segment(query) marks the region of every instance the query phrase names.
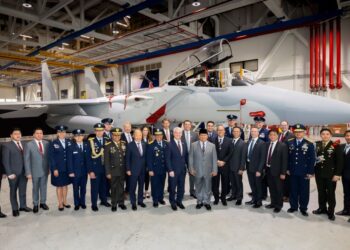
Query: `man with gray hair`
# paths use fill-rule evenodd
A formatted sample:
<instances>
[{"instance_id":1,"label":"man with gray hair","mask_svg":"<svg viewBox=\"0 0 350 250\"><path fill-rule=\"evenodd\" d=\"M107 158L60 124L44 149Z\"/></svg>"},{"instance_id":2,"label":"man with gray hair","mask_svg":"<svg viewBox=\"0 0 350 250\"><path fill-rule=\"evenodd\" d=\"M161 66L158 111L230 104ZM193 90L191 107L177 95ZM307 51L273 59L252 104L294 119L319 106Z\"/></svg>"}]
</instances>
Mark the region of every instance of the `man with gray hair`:
<instances>
[{"instance_id":1,"label":"man with gray hair","mask_svg":"<svg viewBox=\"0 0 350 250\"><path fill-rule=\"evenodd\" d=\"M204 205L207 210L211 210L210 201L211 193L212 189L211 185L212 177L217 175L218 168L217 163L217 156L216 149L214 144L208 141L208 133L206 129L201 129L199 133L199 141L192 143L190 151L189 160L189 168L190 172L195 178L195 187L197 199L197 203L196 208L199 209Z\"/></svg>"}]
</instances>

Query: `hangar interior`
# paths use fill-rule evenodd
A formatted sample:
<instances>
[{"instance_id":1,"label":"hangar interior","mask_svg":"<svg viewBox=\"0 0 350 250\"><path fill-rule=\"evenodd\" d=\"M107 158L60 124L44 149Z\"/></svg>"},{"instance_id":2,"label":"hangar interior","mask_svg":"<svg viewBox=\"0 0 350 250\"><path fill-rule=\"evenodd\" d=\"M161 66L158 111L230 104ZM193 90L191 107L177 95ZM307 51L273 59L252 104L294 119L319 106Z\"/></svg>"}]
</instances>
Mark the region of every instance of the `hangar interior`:
<instances>
[{"instance_id":1,"label":"hangar interior","mask_svg":"<svg viewBox=\"0 0 350 250\"><path fill-rule=\"evenodd\" d=\"M297 0L130 0L0 0L0 125L2 138L8 137L10 126L20 126L28 137L35 126L43 126L48 134L54 134L53 128L45 123L47 117L44 112L38 111L38 117L27 117L10 104L47 101L43 89L45 71L52 78L54 101L66 101L72 103L77 99L87 101L95 97L87 87L87 81L95 78L102 96L112 99L121 95L121 105L127 105L127 98L132 93L137 95L141 88L154 88L166 85L177 66L197 49L206 44L221 39L227 40L232 50L232 57L217 66L230 75L243 75L253 81L264 85L350 103L350 0L309 1ZM146 209L133 213L129 211L111 215L109 209L102 209L97 216L90 211L70 211L63 214L57 211L54 190L49 188L49 213L40 211L38 215L26 215L0 221L0 249L71 249L79 247L85 249L103 248L108 249L180 249L257 249L329 249L335 246L339 249L349 249L349 223L339 216L335 222L329 223L319 217L292 216L284 211L281 215L271 215L266 209L258 212L252 209L219 206L210 213L195 211L195 201L186 197L185 204L188 208L175 214L166 206L153 211L150 200ZM2 211L10 213L11 209L8 200L9 190L7 181L3 180L0 198ZM350 117L347 122L330 124L339 138L350 126ZM314 179L311 184L311 196L310 207L317 208L317 191ZM328 123L310 124L310 136L318 137L320 126ZM342 208L342 188L340 183L337 188L337 210ZM284 96L291 108L301 100L289 98L288 91ZM196 80L207 78L210 70L196 76ZM31 185L28 181L27 200L31 200ZM245 175L244 180L245 191L250 189ZM18 112L23 115L8 115L7 112ZM70 188L68 201L72 202L72 192ZM322 104L319 110L312 110L322 115ZM279 125L267 121L267 126ZM310 109L306 100L305 110ZM195 122L205 122L213 119L208 119Z\"/></svg>"}]
</instances>

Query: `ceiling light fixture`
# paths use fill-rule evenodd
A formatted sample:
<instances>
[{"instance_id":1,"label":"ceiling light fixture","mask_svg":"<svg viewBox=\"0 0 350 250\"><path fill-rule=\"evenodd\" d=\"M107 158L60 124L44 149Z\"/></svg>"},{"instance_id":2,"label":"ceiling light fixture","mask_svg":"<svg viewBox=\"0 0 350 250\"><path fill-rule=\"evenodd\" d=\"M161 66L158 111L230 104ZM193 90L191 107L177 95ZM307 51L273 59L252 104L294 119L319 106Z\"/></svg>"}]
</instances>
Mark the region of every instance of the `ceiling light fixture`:
<instances>
[{"instance_id":1,"label":"ceiling light fixture","mask_svg":"<svg viewBox=\"0 0 350 250\"><path fill-rule=\"evenodd\" d=\"M115 34L119 34L119 31L117 30L113 30L112 33Z\"/></svg>"},{"instance_id":2,"label":"ceiling light fixture","mask_svg":"<svg viewBox=\"0 0 350 250\"><path fill-rule=\"evenodd\" d=\"M126 18L131 19L131 16L127 15Z\"/></svg>"},{"instance_id":3,"label":"ceiling light fixture","mask_svg":"<svg viewBox=\"0 0 350 250\"><path fill-rule=\"evenodd\" d=\"M23 38L30 38L30 39L34 37L28 35L22 34L18 35L21 36Z\"/></svg>"},{"instance_id":4,"label":"ceiling light fixture","mask_svg":"<svg viewBox=\"0 0 350 250\"><path fill-rule=\"evenodd\" d=\"M24 2L22 5L23 7L28 8L32 8L32 4L28 3L29 2Z\"/></svg>"},{"instance_id":5,"label":"ceiling light fixture","mask_svg":"<svg viewBox=\"0 0 350 250\"><path fill-rule=\"evenodd\" d=\"M128 27L128 25L120 22L116 22L116 24L117 24L124 27Z\"/></svg>"},{"instance_id":6,"label":"ceiling light fixture","mask_svg":"<svg viewBox=\"0 0 350 250\"><path fill-rule=\"evenodd\" d=\"M62 45L69 46L69 44L67 43L62 43Z\"/></svg>"},{"instance_id":7,"label":"ceiling light fixture","mask_svg":"<svg viewBox=\"0 0 350 250\"><path fill-rule=\"evenodd\" d=\"M82 38L90 39L90 37L85 35L81 35Z\"/></svg>"},{"instance_id":8,"label":"ceiling light fixture","mask_svg":"<svg viewBox=\"0 0 350 250\"><path fill-rule=\"evenodd\" d=\"M197 7L201 5L200 1L193 1L192 4L192 6Z\"/></svg>"}]
</instances>

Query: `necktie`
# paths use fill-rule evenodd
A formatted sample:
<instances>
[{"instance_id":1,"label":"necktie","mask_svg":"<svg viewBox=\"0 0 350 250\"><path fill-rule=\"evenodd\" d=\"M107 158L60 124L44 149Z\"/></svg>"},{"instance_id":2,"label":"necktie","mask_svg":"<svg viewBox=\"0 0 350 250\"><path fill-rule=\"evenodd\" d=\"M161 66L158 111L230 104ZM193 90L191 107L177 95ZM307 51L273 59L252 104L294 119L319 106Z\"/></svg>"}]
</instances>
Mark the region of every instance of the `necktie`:
<instances>
[{"instance_id":1,"label":"necktie","mask_svg":"<svg viewBox=\"0 0 350 250\"><path fill-rule=\"evenodd\" d=\"M63 140L61 140L61 143L64 149L65 149L65 141Z\"/></svg>"},{"instance_id":2,"label":"necktie","mask_svg":"<svg viewBox=\"0 0 350 250\"><path fill-rule=\"evenodd\" d=\"M230 126L229 128L229 133L230 137L232 133L232 128Z\"/></svg>"},{"instance_id":3,"label":"necktie","mask_svg":"<svg viewBox=\"0 0 350 250\"><path fill-rule=\"evenodd\" d=\"M142 157L142 154L143 156L142 151L141 143L137 143L137 145L139 152Z\"/></svg>"},{"instance_id":4,"label":"necktie","mask_svg":"<svg viewBox=\"0 0 350 250\"><path fill-rule=\"evenodd\" d=\"M219 144L222 145L222 138L219 138Z\"/></svg>"},{"instance_id":5,"label":"necktie","mask_svg":"<svg viewBox=\"0 0 350 250\"><path fill-rule=\"evenodd\" d=\"M188 132L190 131L186 132L186 142L188 150L190 149L191 140L190 137L190 132Z\"/></svg>"},{"instance_id":6,"label":"necktie","mask_svg":"<svg viewBox=\"0 0 350 250\"><path fill-rule=\"evenodd\" d=\"M104 140L100 139L99 140L100 145L103 145L103 141Z\"/></svg>"},{"instance_id":7,"label":"necktie","mask_svg":"<svg viewBox=\"0 0 350 250\"><path fill-rule=\"evenodd\" d=\"M179 139L177 142L177 145L181 155L182 155L182 150L181 145Z\"/></svg>"},{"instance_id":8,"label":"necktie","mask_svg":"<svg viewBox=\"0 0 350 250\"><path fill-rule=\"evenodd\" d=\"M350 144L346 144L345 149L345 153L347 154L349 152L350 148Z\"/></svg>"},{"instance_id":9,"label":"necktie","mask_svg":"<svg viewBox=\"0 0 350 250\"><path fill-rule=\"evenodd\" d=\"M170 140L170 138L169 131L170 130L166 129L166 137L169 142Z\"/></svg>"},{"instance_id":10,"label":"necktie","mask_svg":"<svg viewBox=\"0 0 350 250\"><path fill-rule=\"evenodd\" d=\"M18 142L17 141L17 145L21 152L23 153L23 149L20 143Z\"/></svg>"},{"instance_id":11,"label":"necktie","mask_svg":"<svg viewBox=\"0 0 350 250\"><path fill-rule=\"evenodd\" d=\"M202 151L204 154L205 150L205 144L206 143L202 142Z\"/></svg>"},{"instance_id":12,"label":"necktie","mask_svg":"<svg viewBox=\"0 0 350 250\"><path fill-rule=\"evenodd\" d=\"M212 138L212 132L209 132L209 138Z\"/></svg>"},{"instance_id":13,"label":"necktie","mask_svg":"<svg viewBox=\"0 0 350 250\"><path fill-rule=\"evenodd\" d=\"M162 147L162 143L159 141L158 143L160 147Z\"/></svg>"},{"instance_id":14,"label":"necktie","mask_svg":"<svg viewBox=\"0 0 350 250\"><path fill-rule=\"evenodd\" d=\"M81 144L79 144L80 153L81 152L83 152L83 149Z\"/></svg>"},{"instance_id":15,"label":"necktie","mask_svg":"<svg viewBox=\"0 0 350 250\"><path fill-rule=\"evenodd\" d=\"M272 152L274 143L270 143L270 146L268 152L267 162L267 166L269 166L269 168L271 164Z\"/></svg>"},{"instance_id":16,"label":"necktie","mask_svg":"<svg viewBox=\"0 0 350 250\"><path fill-rule=\"evenodd\" d=\"M39 146L39 151L42 156L43 154L43 149L42 144L39 140L38 144Z\"/></svg>"},{"instance_id":17,"label":"necktie","mask_svg":"<svg viewBox=\"0 0 350 250\"><path fill-rule=\"evenodd\" d=\"M249 146L248 153L248 161L252 160L251 159L252 154L255 141L256 140L252 140Z\"/></svg>"},{"instance_id":18,"label":"necktie","mask_svg":"<svg viewBox=\"0 0 350 250\"><path fill-rule=\"evenodd\" d=\"M299 146L300 142L301 141L297 140L297 146Z\"/></svg>"}]
</instances>

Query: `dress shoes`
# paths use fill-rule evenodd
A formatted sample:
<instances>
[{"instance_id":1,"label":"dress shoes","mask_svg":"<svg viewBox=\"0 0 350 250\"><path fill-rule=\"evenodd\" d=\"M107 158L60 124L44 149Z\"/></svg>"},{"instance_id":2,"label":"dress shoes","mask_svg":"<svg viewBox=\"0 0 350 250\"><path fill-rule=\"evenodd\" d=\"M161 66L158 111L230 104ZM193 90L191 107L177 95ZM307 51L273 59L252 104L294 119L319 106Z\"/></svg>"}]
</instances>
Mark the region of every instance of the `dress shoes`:
<instances>
[{"instance_id":1,"label":"dress shoes","mask_svg":"<svg viewBox=\"0 0 350 250\"><path fill-rule=\"evenodd\" d=\"M24 208L20 208L19 211L30 212L32 212L32 209L28 207L22 207Z\"/></svg>"},{"instance_id":2,"label":"dress shoes","mask_svg":"<svg viewBox=\"0 0 350 250\"><path fill-rule=\"evenodd\" d=\"M86 205L81 205L82 210L83 209L86 209Z\"/></svg>"},{"instance_id":3,"label":"dress shoes","mask_svg":"<svg viewBox=\"0 0 350 250\"><path fill-rule=\"evenodd\" d=\"M185 206L181 203L177 203L177 206L181 209L185 209Z\"/></svg>"},{"instance_id":4,"label":"dress shoes","mask_svg":"<svg viewBox=\"0 0 350 250\"><path fill-rule=\"evenodd\" d=\"M0 211L0 218L4 218L8 216Z\"/></svg>"},{"instance_id":5,"label":"dress shoes","mask_svg":"<svg viewBox=\"0 0 350 250\"><path fill-rule=\"evenodd\" d=\"M242 204L242 200L237 200L235 204L237 206L243 205Z\"/></svg>"},{"instance_id":6,"label":"dress shoes","mask_svg":"<svg viewBox=\"0 0 350 250\"><path fill-rule=\"evenodd\" d=\"M41 203L43 204L40 204L40 208L44 210L49 210L49 208L45 203Z\"/></svg>"},{"instance_id":7,"label":"dress shoes","mask_svg":"<svg viewBox=\"0 0 350 250\"><path fill-rule=\"evenodd\" d=\"M206 204L204 205L207 210L210 211L211 209L211 208L210 204Z\"/></svg>"},{"instance_id":8,"label":"dress shoes","mask_svg":"<svg viewBox=\"0 0 350 250\"><path fill-rule=\"evenodd\" d=\"M319 208L317 209L312 211L312 213L316 215L327 214L327 211L323 209Z\"/></svg>"},{"instance_id":9,"label":"dress shoes","mask_svg":"<svg viewBox=\"0 0 350 250\"><path fill-rule=\"evenodd\" d=\"M226 200L222 200L222 204L223 206L227 206L227 201Z\"/></svg>"},{"instance_id":10,"label":"dress shoes","mask_svg":"<svg viewBox=\"0 0 350 250\"><path fill-rule=\"evenodd\" d=\"M308 217L308 212L304 210L300 211L303 216Z\"/></svg>"},{"instance_id":11,"label":"dress shoes","mask_svg":"<svg viewBox=\"0 0 350 250\"><path fill-rule=\"evenodd\" d=\"M158 203L153 203L153 207L156 208L159 206Z\"/></svg>"},{"instance_id":12,"label":"dress shoes","mask_svg":"<svg viewBox=\"0 0 350 250\"><path fill-rule=\"evenodd\" d=\"M146 204L144 203L139 203L137 204L143 208L146 208Z\"/></svg>"},{"instance_id":13,"label":"dress shoes","mask_svg":"<svg viewBox=\"0 0 350 250\"><path fill-rule=\"evenodd\" d=\"M289 213L293 213L297 211L296 209L290 208L286 211Z\"/></svg>"},{"instance_id":14,"label":"dress shoes","mask_svg":"<svg viewBox=\"0 0 350 250\"><path fill-rule=\"evenodd\" d=\"M231 196L232 197L227 198L227 201L231 201L236 200L236 198Z\"/></svg>"},{"instance_id":15,"label":"dress shoes","mask_svg":"<svg viewBox=\"0 0 350 250\"><path fill-rule=\"evenodd\" d=\"M75 206L74 209L76 211L78 211L80 207L81 206Z\"/></svg>"},{"instance_id":16,"label":"dress shoes","mask_svg":"<svg viewBox=\"0 0 350 250\"><path fill-rule=\"evenodd\" d=\"M263 205L261 203L257 203L252 206L254 208L259 208Z\"/></svg>"},{"instance_id":17,"label":"dress shoes","mask_svg":"<svg viewBox=\"0 0 350 250\"><path fill-rule=\"evenodd\" d=\"M116 212L117 210L117 206L112 206L111 209L112 212Z\"/></svg>"},{"instance_id":18,"label":"dress shoes","mask_svg":"<svg viewBox=\"0 0 350 250\"><path fill-rule=\"evenodd\" d=\"M35 205L33 208L33 213L38 213L39 209L38 205Z\"/></svg>"},{"instance_id":19,"label":"dress shoes","mask_svg":"<svg viewBox=\"0 0 350 250\"><path fill-rule=\"evenodd\" d=\"M128 208L123 204L120 204L118 205L120 209L121 207L122 210L126 210Z\"/></svg>"},{"instance_id":20,"label":"dress shoes","mask_svg":"<svg viewBox=\"0 0 350 250\"><path fill-rule=\"evenodd\" d=\"M337 212L336 215L343 216L349 216L350 215L350 211L346 210L344 210Z\"/></svg>"},{"instance_id":21,"label":"dress shoes","mask_svg":"<svg viewBox=\"0 0 350 250\"><path fill-rule=\"evenodd\" d=\"M92 211L97 212L99 210L97 206L92 206Z\"/></svg>"},{"instance_id":22,"label":"dress shoes","mask_svg":"<svg viewBox=\"0 0 350 250\"><path fill-rule=\"evenodd\" d=\"M177 210L177 206L174 204L172 204L171 207L173 211L176 211Z\"/></svg>"},{"instance_id":23,"label":"dress shoes","mask_svg":"<svg viewBox=\"0 0 350 250\"><path fill-rule=\"evenodd\" d=\"M196 209L198 209L202 208L203 204L199 203L201 204L197 204L196 207Z\"/></svg>"},{"instance_id":24,"label":"dress shoes","mask_svg":"<svg viewBox=\"0 0 350 250\"><path fill-rule=\"evenodd\" d=\"M163 200L162 200L158 202L162 205L166 205L166 202Z\"/></svg>"},{"instance_id":25,"label":"dress shoes","mask_svg":"<svg viewBox=\"0 0 350 250\"><path fill-rule=\"evenodd\" d=\"M13 210L13 215L14 217L18 217L20 215L19 210Z\"/></svg>"},{"instance_id":26,"label":"dress shoes","mask_svg":"<svg viewBox=\"0 0 350 250\"><path fill-rule=\"evenodd\" d=\"M254 205L254 201L252 200L244 203L247 205Z\"/></svg>"},{"instance_id":27,"label":"dress shoes","mask_svg":"<svg viewBox=\"0 0 350 250\"><path fill-rule=\"evenodd\" d=\"M64 204L62 205L66 208L71 208L71 205L69 204Z\"/></svg>"},{"instance_id":28,"label":"dress shoes","mask_svg":"<svg viewBox=\"0 0 350 250\"><path fill-rule=\"evenodd\" d=\"M281 208L274 208L273 212L275 213L279 213L281 210Z\"/></svg>"},{"instance_id":29,"label":"dress shoes","mask_svg":"<svg viewBox=\"0 0 350 250\"><path fill-rule=\"evenodd\" d=\"M132 205L132 210L135 211L137 210L137 206L136 205Z\"/></svg>"},{"instance_id":30,"label":"dress shoes","mask_svg":"<svg viewBox=\"0 0 350 250\"><path fill-rule=\"evenodd\" d=\"M268 209L273 209L275 207L271 204L269 204L264 207Z\"/></svg>"},{"instance_id":31,"label":"dress shoes","mask_svg":"<svg viewBox=\"0 0 350 250\"><path fill-rule=\"evenodd\" d=\"M100 205L102 205L106 207L111 207L111 204L107 202L101 202Z\"/></svg>"}]
</instances>

